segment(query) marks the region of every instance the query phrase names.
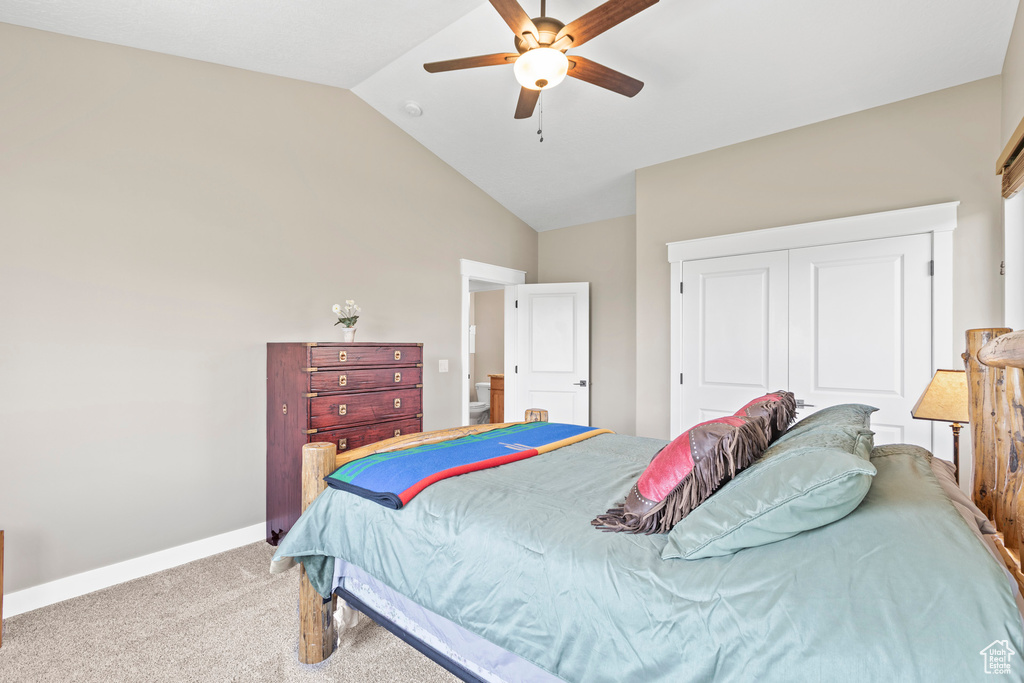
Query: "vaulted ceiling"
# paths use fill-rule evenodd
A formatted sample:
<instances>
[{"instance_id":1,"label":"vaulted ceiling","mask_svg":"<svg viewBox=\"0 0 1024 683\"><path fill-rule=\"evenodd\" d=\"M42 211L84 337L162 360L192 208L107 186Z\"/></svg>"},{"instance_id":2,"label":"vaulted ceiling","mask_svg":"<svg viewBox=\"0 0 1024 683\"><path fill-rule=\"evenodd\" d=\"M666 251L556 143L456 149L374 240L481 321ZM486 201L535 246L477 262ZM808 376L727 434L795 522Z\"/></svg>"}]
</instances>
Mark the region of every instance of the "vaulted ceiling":
<instances>
[{"instance_id":1,"label":"vaulted ceiling","mask_svg":"<svg viewBox=\"0 0 1024 683\"><path fill-rule=\"evenodd\" d=\"M428 75L421 64L458 57L514 50L512 32L486 0L310 0L300 3L255 0L0 0L0 21L350 89L534 228L542 231L635 212L635 169L999 74L1019 0L664 0L573 51L644 81L645 88L632 100L572 78L542 96L544 142L537 135L539 112L530 120L512 119L519 89L509 65ZM549 0L546 13L567 23L598 5L601 0ZM538 16L540 0L522 2L529 16ZM404 105L415 101L423 115L410 117Z\"/></svg>"}]
</instances>

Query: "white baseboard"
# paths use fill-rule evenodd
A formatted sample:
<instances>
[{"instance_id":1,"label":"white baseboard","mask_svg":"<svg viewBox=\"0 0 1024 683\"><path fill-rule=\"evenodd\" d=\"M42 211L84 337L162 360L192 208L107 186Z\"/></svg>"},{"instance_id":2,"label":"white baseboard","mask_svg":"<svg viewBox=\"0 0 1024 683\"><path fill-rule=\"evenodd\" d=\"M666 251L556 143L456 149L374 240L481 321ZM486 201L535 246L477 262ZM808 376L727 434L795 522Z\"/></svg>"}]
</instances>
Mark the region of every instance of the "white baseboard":
<instances>
[{"instance_id":1,"label":"white baseboard","mask_svg":"<svg viewBox=\"0 0 1024 683\"><path fill-rule=\"evenodd\" d=\"M229 532L81 573L8 594L3 597L3 612L5 618L13 616L177 566L265 539L265 522Z\"/></svg>"}]
</instances>

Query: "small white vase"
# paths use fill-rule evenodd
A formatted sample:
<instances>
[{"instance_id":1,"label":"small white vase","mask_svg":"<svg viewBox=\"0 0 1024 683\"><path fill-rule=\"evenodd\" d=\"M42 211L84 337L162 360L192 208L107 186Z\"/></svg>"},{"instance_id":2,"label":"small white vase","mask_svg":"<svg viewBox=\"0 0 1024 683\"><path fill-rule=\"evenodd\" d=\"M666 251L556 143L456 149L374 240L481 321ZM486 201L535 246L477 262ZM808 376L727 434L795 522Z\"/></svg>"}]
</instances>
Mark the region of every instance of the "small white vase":
<instances>
[{"instance_id":1,"label":"small white vase","mask_svg":"<svg viewBox=\"0 0 1024 683\"><path fill-rule=\"evenodd\" d=\"M341 327L342 335L342 342L354 342L355 335L356 331L356 327Z\"/></svg>"}]
</instances>

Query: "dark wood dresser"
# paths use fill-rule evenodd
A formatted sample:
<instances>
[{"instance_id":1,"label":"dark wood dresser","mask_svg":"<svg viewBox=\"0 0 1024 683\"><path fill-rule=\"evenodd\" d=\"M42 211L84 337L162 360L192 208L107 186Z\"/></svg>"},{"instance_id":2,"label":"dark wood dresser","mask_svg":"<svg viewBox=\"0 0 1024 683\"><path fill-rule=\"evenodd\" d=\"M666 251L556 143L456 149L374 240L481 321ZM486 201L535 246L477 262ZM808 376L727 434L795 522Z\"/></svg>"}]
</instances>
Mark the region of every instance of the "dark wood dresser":
<instances>
[{"instance_id":1,"label":"dark wood dresser","mask_svg":"<svg viewBox=\"0 0 1024 683\"><path fill-rule=\"evenodd\" d=\"M301 501L301 448L307 442L330 441L336 443L340 452L403 434L422 432L422 344L330 343L267 343L267 428L266 537L269 544L276 545L299 517Z\"/></svg>"}]
</instances>

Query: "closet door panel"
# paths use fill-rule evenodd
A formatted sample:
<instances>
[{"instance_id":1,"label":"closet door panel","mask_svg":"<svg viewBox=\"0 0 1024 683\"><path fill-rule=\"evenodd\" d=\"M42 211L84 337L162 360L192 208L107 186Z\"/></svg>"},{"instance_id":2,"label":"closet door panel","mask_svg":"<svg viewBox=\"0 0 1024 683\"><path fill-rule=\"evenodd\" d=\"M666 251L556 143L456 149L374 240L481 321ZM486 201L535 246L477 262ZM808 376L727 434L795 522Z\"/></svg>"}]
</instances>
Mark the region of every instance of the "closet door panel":
<instances>
[{"instance_id":1,"label":"closet door panel","mask_svg":"<svg viewBox=\"0 0 1024 683\"><path fill-rule=\"evenodd\" d=\"M813 297L806 312L812 316L809 325L797 324L794 334L810 334L809 344L814 351L814 389L828 391L854 391L901 396L903 379L902 319L903 315L902 286L903 257L897 253L831 261L818 255L804 265L798 252L796 266L810 268L806 274L812 281L793 289L794 306L807 306L806 295ZM798 314L793 320L803 322Z\"/></svg>"},{"instance_id":2,"label":"closet door panel","mask_svg":"<svg viewBox=\"0 0 1024 683\"><path fill-rule=\"evenodd\" d=\"M910 418L911 409L931 377L931 280L929 272L931 241L927 234L790 250L789 265L790 320L789 349L790 389L809 406L800 412L800 417L830 405L851 402L868 404L880 408L871 419L877 443L909 442L931 448L931 424Z\"/></svg>"},{"instance_id":3,"label":"closet door panel","mask_svg":"<svg viewBox=\"0 0 1024 683\"><path fill-rule=\"evenodd\" d=\"M753 397L787 385L787 251L684 262L682 273L682 346L680 364L682 371L682 402L679 423L683 431L700 422L732 414Z\"/></svg>"}]
</instances>

